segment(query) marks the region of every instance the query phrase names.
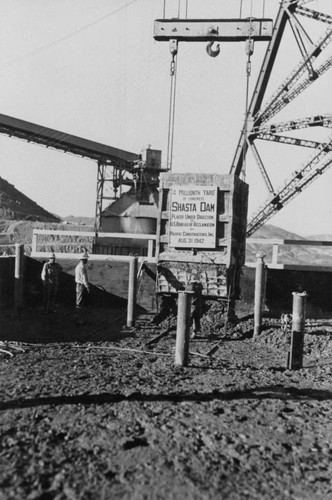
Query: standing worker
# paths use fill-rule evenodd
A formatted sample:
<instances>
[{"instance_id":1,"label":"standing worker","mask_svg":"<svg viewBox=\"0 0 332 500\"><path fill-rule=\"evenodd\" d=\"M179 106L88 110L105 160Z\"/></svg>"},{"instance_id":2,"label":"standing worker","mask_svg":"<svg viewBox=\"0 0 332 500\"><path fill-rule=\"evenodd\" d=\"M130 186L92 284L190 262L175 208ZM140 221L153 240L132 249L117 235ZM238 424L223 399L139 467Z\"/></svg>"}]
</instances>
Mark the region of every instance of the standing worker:
<instances>
[{"instance_id":1,"label":"standing worker","mask_svg":"<svg viewBox=\"0 0 332 500\"><path fill-rule=\"evenodd\" d=\"M193 326L193 332L191 336L191 339L195 338L196 334L201 332L201 327L200 322L203 312L203 297L202 295L203 287L199 280L197 273L192 273L190 277L189 282L185 290L192 293L191 307L190 314L190 326Z\"/></svg>"},{"instance_id":2,"label":"standing worker","mask_svg":"<svg viewBox=\"0 0 332 500\"><path fill-rule=\"evenodd\" d=\"M42 270L41 277L43 284L43 313L48 314L54 312L55 303L58 290L59 280L59 275L62 270L62 268L59 264L55 262L55 254L53 253L49 256L49 261L45 263Z\"/></svg>"},{"instance_id":3,"label":"standing worker","mask_svg":"<svg viewBox=\"0 0 332 500\"><path fill-rule=\"evenodd\" d=\"M84 253L80 257L80 261L75 268L76 295L76 308L81 310L86 303L86 294L90 292L90 289L88 279L88 274L86 266L88 258L88 254Z\"/></svg>"}]
</instances>

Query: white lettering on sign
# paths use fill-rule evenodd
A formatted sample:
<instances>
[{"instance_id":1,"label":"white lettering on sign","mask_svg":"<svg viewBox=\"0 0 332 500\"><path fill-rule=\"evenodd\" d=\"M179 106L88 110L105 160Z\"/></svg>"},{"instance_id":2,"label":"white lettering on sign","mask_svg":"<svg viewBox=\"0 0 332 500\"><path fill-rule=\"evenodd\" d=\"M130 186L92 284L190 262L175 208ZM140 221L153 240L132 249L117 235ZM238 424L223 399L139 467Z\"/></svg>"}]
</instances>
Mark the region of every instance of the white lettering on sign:
<instances>
[{"instance_id":1,"label":"white lettering on sign","mask_svg":"<svg viewBox=\"0 0 332 500\"><path fill-rule=\"evenodd\" d=\"M217 205L217 194L218 188L215 186L185 186L173 186L170 191L170 208L169 231L169 245L173 247L188 248L216 248L216 227Z\"/></svg>"}]
</instances>

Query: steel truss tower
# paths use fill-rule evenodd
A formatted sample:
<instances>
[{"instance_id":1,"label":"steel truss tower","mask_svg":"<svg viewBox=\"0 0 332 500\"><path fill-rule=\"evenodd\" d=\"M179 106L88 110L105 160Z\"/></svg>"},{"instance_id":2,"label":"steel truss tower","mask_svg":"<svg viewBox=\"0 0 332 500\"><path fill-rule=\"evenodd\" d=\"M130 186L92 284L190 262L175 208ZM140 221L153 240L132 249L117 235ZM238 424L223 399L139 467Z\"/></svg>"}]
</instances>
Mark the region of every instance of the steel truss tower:
<instances>
[{"instance_id":1,"label":"steel truss tower","mask_svg":"<svg viewBox=\"0 0 332 500\"><path fill-rule=\"evenodd\" d=\"M275 116L301 94L332 67L332 55L328 56L321 62L332 39L332 16L303 6L309 0L282 0L274 26L272 38L268 45L248 110L243 129L240 136L230 171L233 175L240 176L244 168L248 151L251 151L270 194L265 203L261 206L248 223L247 236L251 235L294 198L326 171L332 164L332 136L325 142L307 140L280 134L290 131L313 127L332 127L332 114L327 114L307 117L285 122L270 122ZM315 153L310 158L297 168L295 172L276 189L272 185L269 175L260 155L257 145L258 140L271 141L282 144L287 144L315 149ZM285 28L289 24L301 53L302 59L269 99L263 104L265 94L273 69ZM318 41L313 42L300 21L301 16L323 23L326 30Z\"/></svg>"}]
</instances>

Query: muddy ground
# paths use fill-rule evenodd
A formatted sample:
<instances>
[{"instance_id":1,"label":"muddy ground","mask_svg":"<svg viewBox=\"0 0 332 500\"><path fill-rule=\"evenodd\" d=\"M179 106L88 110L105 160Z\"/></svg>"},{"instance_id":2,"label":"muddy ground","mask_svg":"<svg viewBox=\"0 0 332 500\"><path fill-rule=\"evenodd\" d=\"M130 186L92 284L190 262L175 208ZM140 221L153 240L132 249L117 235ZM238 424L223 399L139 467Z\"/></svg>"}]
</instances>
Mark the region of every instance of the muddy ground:
<instances>
[{"instance_id":1,"label":"muddy ground","mask_svg":"<svg viewBox=\"0 0 332 500\"><path fill-rule=\"evenodd\" d=\"M216 313L205 316L202 335L190 343L190 365L186 368L174 368L175 322L168 319L158 326L150 326L150 316L141 314L134 328L126 328L126 310L120 309L91 308L78 312L61 306L53 315L43 316L37 307L25 307L19 319L9 311L1 314L1 347L5 352L0 352L1 398L0 499L59 500L138 499L332 499L332 321L306 321L304 368L295 372L285 369L286 355L289 349L290 334L282 333L277 319L264 319L264 331L258 339L252 339L253 319L243 318L236 326L226 325ZM205 354L219 341L219 349L210 358ZM150 341L169 327L170 331L155 342Z\"/></svg>"}]
</instances>

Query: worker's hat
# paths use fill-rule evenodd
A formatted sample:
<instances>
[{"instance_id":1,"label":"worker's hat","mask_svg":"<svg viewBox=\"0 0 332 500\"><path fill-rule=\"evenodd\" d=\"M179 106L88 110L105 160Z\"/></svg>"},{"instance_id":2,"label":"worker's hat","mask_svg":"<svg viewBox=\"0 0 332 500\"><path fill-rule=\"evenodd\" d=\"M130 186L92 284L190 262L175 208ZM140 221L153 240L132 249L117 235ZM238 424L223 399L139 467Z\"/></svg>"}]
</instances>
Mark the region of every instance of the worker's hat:
<instances>
[{"instance_id":1,"label":"worker's hat","mask_svg":"<svg viewBox=\"0 0 332 500\"><path fill-rule=\"evenodd\" d=\"M55 253L53 253L49 255L49 259L55 259L56 258Z\"/></svg>"},{"instance_id":2,"label":"worker's hat","mask_svg":"<svg viewBox=\"0 0 332 500\"><path fill-rule=\"evenodd\" d=\"M80 260L87 260L88 258L88 254L83 252L80 256Z\"/></svg>"}]
</instances>

